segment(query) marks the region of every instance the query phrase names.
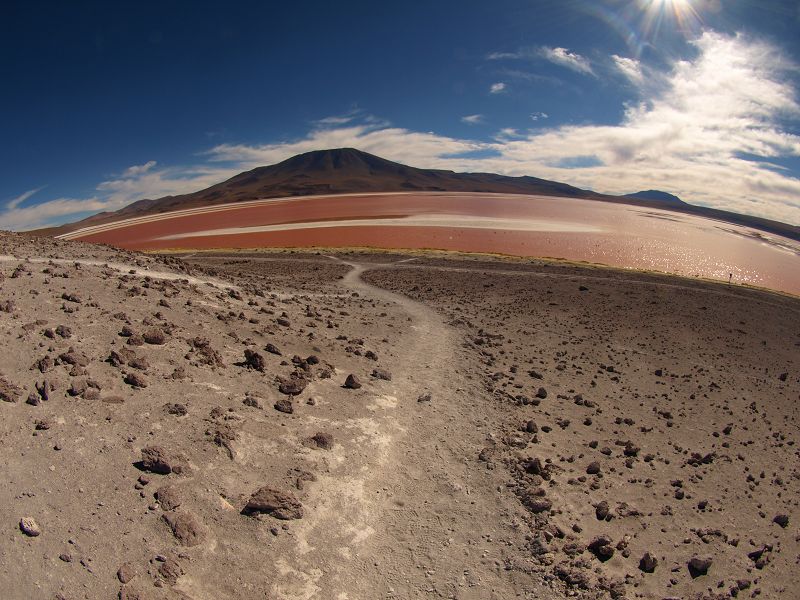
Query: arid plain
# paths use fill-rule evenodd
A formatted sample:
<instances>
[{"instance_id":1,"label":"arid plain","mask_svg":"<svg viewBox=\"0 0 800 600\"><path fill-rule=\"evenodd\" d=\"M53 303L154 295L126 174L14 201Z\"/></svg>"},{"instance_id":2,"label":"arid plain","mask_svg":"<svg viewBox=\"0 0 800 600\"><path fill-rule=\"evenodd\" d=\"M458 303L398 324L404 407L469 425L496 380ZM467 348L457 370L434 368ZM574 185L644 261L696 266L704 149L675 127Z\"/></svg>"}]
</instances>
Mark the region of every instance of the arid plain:
<instances>
[{"instance_id":1,"label":"arid plain","mask_svg":"<svg viewBox=\"0 0 800 600\"><path fill-rule=\"evenodd\" d=\"M3 466L0 588L5 598L564 598L668 598L793 597L800 554L797 529L800 308L797 298L737 286L559 263L433 253L319 252L198 253L161 257L78 243L2 234L0 335L7 350L1 371Z\"/></svg>"}]
</instances>

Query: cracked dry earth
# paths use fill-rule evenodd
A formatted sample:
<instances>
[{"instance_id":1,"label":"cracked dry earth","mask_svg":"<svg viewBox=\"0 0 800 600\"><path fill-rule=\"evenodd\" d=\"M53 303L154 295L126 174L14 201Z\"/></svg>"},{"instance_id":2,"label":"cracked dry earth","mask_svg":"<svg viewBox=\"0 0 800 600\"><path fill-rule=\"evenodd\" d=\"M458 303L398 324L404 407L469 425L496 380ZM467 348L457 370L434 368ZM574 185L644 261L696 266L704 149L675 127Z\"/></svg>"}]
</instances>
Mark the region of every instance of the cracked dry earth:
<instances>
[{"instance_id":1,"label":"cracked dry earth","mask_svg":"<svg viewBox=\"0 0 800 600\"><path fill-rule=\"evenodd\" d=\"M366 253L195 253L178 260L83 244L0 233L0 395L3 486L0 490L0 587L3 598L220 598L329 599L416 598L669 598L790 597L798 585L797 503L798 300L778 295L661 277L531 262Z\"/></svg>"}]
</instances>

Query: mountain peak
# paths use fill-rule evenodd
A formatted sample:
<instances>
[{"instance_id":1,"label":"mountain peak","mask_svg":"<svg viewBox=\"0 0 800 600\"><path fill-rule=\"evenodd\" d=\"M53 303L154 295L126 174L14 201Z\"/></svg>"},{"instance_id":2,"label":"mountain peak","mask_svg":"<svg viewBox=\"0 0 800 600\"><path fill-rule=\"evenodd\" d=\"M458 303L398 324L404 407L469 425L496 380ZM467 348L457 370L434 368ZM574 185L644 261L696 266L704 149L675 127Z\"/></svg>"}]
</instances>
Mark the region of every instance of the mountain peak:
<instances>
[{"instance_id":1,"label":"mountain peak","mask_svg":"<svg viewBox=\"0 0 800 600\"><path fill-rule=\"evenodd\" d=\"M642 200L649 200L665 202L676 204L685 205L686 203L677 196L660 190L655 190L651 189L625 195L624 197Z\"/></svg>"}]
</instances>

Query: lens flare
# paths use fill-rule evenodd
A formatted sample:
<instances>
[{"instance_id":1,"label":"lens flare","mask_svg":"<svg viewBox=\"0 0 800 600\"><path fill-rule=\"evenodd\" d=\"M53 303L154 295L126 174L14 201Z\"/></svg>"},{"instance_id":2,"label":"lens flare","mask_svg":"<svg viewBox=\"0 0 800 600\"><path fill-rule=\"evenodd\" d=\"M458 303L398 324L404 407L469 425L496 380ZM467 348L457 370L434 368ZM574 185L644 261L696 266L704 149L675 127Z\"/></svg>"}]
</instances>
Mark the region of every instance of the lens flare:
<instances>
[{"instance_id":1,"label":"lens flare","mask_svg":"<svg viewBox=\"0 0 800 600\"><path fill-rule=\"evenodd\" d=\"M582 4L582 10L601 20L621 37L628 46L630 55L635 58L639 58L646 47L661 45L660 34L677 33L688 39L694 39L703 31L704 23L696 6L707 7L709 1L693 0L620 0L608 3L588 0Z\"/></svg>"}]
</instances>

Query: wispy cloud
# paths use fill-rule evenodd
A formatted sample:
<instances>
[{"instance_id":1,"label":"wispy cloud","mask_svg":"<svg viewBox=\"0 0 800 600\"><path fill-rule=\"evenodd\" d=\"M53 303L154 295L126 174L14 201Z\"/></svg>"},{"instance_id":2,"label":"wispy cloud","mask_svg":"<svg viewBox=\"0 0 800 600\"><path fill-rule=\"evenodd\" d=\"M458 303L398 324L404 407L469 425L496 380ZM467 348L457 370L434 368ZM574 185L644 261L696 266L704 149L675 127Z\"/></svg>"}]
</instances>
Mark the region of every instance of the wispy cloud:
<instances>
[{"instance_id":1,"label":"wispy cloud","mask_svg":"<svg viewBox=\"0 0 800 600\"><path fill-rule=\"evenodd\" d=\"M17 209L18 206L23 203L44 188L44 186L36 188L27 191L16 197L6 203L6 210L12 210Z\"/></svg>"},{"instance_id":2,"label":"wispy cloud","mask_svg":"<svg viewBox=\"0 0 800 600\"><path fill-rule=\"evenodd\" d=\"M145 173L149 171L156 166L157 162L152 160L140 165L136 165L132 166L125 170L123 174L124 177L136 177Z\"/></svg>"},{"instance_id":3,"label":"wispy cloud","mask_svg":"<svg viewBox=\"0 0 800 600\"><path fill-rule=\"evenodd\" d=\"M490 94L499 94L505 92L507 89L507 84L502 82L498 82L491 85L489 90Z\"/></svg>"},{"instance_id":4,"label":"wispy cloud","mask_svg":"<svg viewBox=\"0 0 800 600\"><path fill-rule=\"evenodd\" d=\"M461 117L461 121L468 124L477 124L482 123L484 119L483 115L479 114L472 114L474 115L469 115Z\"/></svg>"},{"instance_id":5,"label":"wispy cloud","mask_svg":"<svg viewBox=\"0 0 800 600\"><path fill-rule=\"evenodd\" d=\"M644 77L640 62L635 59L623 57L615 54L611 56L613 62L615 66L627 79L636 84L642 84Z\"/></svg>"},{"instance_id":6,"label":"wispy cloud","mask_svg":"<svg viewBox=\"0 0 800 600\"><path fill-rule=\"evenodd\" d=\"M594 71L589 60L579 54L572 52L562 47L542 47L539 52L540 56L553 63L580 73L588 75L595 75Z\"/></svg>"},{"instance_id":7,"label":"wispy cloud","mask_svg":"<svg viewBox=\"0 0 800 600\"><path fill-rule=\"evenodd\" d=\"M542 112L535 112L530 114L530 118L534 121L544 120L549 118L549 114Z\"/></svg>"},{"instance_id":8,"label":"wispy cloud","mask_svg":"<svg viewBox=\"0 0 800 600\"><path fill-rule=\"evenodd\" d=\"M783 158L800 156L800 136L789 132L800 124L800 106L790 75L799 68L785 59L776 47L750 38L706 32L694 41L696 58L677 61L666 69L647 73L646 81L657 76L660 85L652 87L631 77L641 101L628 107L617 125L566 125L522 130L506 127L488 141L469 140L378 124L378 120L357 118L339 126L315 127L303 138L260 145L220 144L204 152L201 164L182 167L161 168L156 165L99 183L95 194L86 199L60 198L29 207L22 207L23 199L0 212L0 227L20 229L40 226L91 211L112 210L139 199L193 191L212 185L248 168L275 163L299 153L317 149L350 146L417 167L539 176L609 193L624 193L653 188L675 193L690 202L800 224L800 179L771 164Z\"/></svg>"}]
</instances>

